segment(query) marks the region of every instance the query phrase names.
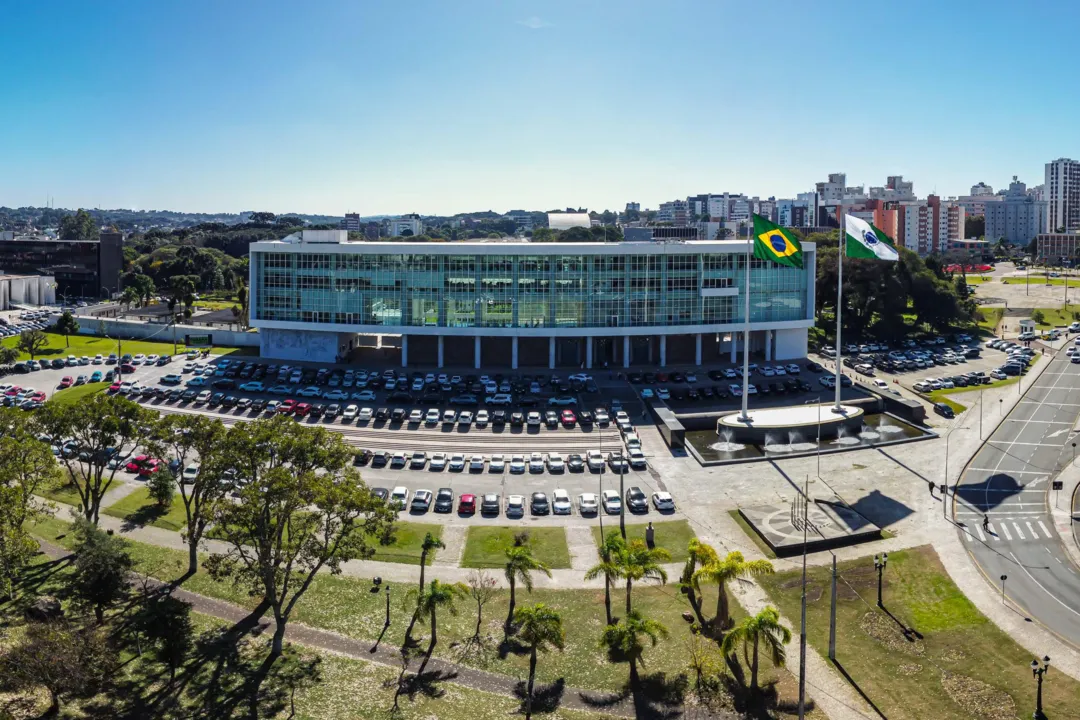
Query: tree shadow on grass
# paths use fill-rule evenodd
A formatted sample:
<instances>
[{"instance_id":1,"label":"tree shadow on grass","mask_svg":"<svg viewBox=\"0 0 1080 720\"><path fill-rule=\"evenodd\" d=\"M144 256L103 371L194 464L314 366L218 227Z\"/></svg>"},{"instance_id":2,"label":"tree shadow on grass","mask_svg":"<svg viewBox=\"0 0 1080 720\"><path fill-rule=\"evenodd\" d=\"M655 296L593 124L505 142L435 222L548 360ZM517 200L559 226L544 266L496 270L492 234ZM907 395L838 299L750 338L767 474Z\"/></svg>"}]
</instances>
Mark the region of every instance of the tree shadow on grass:
<instances>
[{"instance_id":1,"label":"tree shadow on grass","mask_svg":"<svg viewBox=\"0 0 1080 720\"><path fill-rule=\"evenodd\" d=\"M21 571L14 585L13 597L0 600L0 608L7 608L9 619L0 620L0 628L12 626L14 619L22 617L39 596L51 595L62 601L69 596L65 584L59 581L59 575L71 565L71 555L66 557L29 566Z\"/></svg>"},{"instance_id":2,"label":"tree shadow on grass","mask_svg":"<svg viewBox=\"0 0 1080 720\"><path fill-rule=\"evenodd\" d=\"M153 503L143 505L133 512L129 513L123 520L121 527L121 532L126 533L150 525L164 516L169 512L169 508Z\"/></svg>"},{"instance_id":3,"label":"tree shadow on grass","mask_svg":"<svg viewBox=\"0 0 1080 720\"><path fill-rule=\"evenodd\" d=\"M562 677L550 684L534 684L532 708L534 713L548 713L555 712L559 707L565 692L566 683ZM528 686L526 681L519 681L514 688L514 693L521 701L520 713L524 714L527 700L527 690Z\"/></svg>"},{"instance_id":4,"label":"tree shadow on grass","mask_svg":"<svg viewBox=\"0 0 1080 720\"><path fill-rule=\"evenodd\" d=\"M749 677L747 672L737 660L730 656L726 660L728 673L722 676L723 688L730 697L735 711L746 717L761 720L768 720L775 717L777 713L798 714L798 700L782 700L776 680L760 683L756 692L752 692L749 687ZM812 711L816 705L808 698L804 705L806 712Z\"/></svg>"}]
</instances>

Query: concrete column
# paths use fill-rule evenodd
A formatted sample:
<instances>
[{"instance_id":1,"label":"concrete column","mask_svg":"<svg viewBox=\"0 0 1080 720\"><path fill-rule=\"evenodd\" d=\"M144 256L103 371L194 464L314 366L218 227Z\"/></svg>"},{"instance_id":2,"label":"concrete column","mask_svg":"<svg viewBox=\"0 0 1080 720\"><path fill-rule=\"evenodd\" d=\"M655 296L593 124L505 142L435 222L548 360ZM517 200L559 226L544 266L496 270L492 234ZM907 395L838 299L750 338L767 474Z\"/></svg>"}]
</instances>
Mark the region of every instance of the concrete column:
<instances>
[{"instance_id":1,"label":"concrete column","mask_svg":"<svg viewBox=\"0 0 1080 720\"><path fill-rule=\"evenodd\" d=\"M666 367L666 335L660 335L660 347L659 349L660 367Z\"/></svg>"},{"instance_id":2,"label":"concrete column","mask_svg":"<svg viewBox=\"0 0 1080 720\"><path fill-rule=\"evenodd\" d=\"M699 367L702 363L702 345L703 347L702 334L698 332L695 337L695 364Z\"/></svg>"},{"instance_id":3,"label":"concrete column","mask_svg":"<svg viewBox=\"0 0 1080 720\"><path fill-rule=\"evenodd\" d=\"M765 330L765 357L766 361L772 361L772 338L773 334L771 330Z\"/></svg>"},{"instance_id":4,"label":"concrete column","mask_svg":"<svg viewBox=\"0 0 1080 720\"><path fill-rule=\"evenodd\" d=\"M519 365L519 340L517 336L513 336L512 339L512 360L511 364L513 369L518 369Z\"/></svg>"},{"instance_id":5,"label":"concrete column","mask_svg":"<svg viewBox=\"0 0 1080 720\"><path fill-rule=\"evenodd\" d=\"M549 338L549 369L554 369L556 365L556 338L553 336Z\"/></svg>"},{"instance_id":6,"label":"concrete column","mask_svg":"<svg viewBox=\"0 0 1080 720\"><path fill-rule=\"evenodd\" d=\"M731 334L730 351L730 362L735 363L737 359L737 350L738 338L741 337L741 334L733 333Z\"/></svg>"},{"instance_id":7,"label":"concrete column","mask_svg":"<svg viewBox=\"0 0 1080 720\"><path fill-rule=\"evenodd\" d=\"M482 353L481 350L481 336L475 336L474 341L474 366L477 370L481 368Z\"/></svg>"},{"instance_id":8,"label":"concrete column","mask_svg":"<svg viewBox=\"0 0 1080 720\"><path fill-rule=\"evenodd\" d=\"M585 338L586 348L586 355L585 364L587 369L592 369L593 365L593 350L594 340L591 336Z\"/></svg>"},{"instance_id":9,"label":"concrete column","mask_svg":"<svg viewBox=\"0 0 1080 720\"><path fill-rule=\"evenodd\" d=\"M630 336L624 336L623 341L623 368L630 368L631 345Z\"/></svg>"},{"instance_id":10,"label":"concrete column","mask_svg":"<svg viewBox=\"0 0 1080 720\"><path fill-rule=\"evenodd\" d=\"M444 367L444 336L440 335L437 338L437 367L441 369Z\"/></svg>"},{"instance_id":11,"label":"concrete column","mask_svg":"<svg viewBox=\"0 0 1080 720\"><path fill-rule=\"evenodd\" d=\"M401 340L401 366L404 368L408 366L408 335L402 335Z\"/></svg>"}]
</instances>

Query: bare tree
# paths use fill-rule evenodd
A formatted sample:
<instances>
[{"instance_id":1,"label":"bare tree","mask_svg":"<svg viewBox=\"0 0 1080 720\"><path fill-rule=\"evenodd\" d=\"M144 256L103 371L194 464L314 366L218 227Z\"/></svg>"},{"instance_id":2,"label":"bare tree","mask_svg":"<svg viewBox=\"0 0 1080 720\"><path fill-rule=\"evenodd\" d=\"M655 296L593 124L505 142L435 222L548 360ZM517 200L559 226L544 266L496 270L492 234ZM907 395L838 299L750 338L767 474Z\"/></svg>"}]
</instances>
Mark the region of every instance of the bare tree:
<instances>
[{"instance_id":1,"label":"bare tree","mask_svg":"<svg viewBox=\"0 0 1080 720\"><path fill-rule=\"evenodd\" d=\"M482 644L481 638L482 616L484 606L494 598L498 592L497 580L485 570L473 570L469 575L466 582L469 594L477 606L477 619L474 634L470 640L478 645Z\"/></svg>"}]
</instances>

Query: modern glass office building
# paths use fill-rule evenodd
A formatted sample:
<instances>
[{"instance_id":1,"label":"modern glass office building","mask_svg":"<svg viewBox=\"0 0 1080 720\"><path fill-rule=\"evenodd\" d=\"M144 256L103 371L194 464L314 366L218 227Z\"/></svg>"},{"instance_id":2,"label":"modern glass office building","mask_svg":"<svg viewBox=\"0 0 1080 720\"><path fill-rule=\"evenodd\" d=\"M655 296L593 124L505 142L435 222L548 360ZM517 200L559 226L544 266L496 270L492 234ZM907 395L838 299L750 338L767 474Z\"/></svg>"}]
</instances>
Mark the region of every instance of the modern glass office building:
<instances>
[{"instance_id":1,"label":"modern glass office building","mask_svg":"<svg viewBox=\"0 0 1080 720\"><path fill-rule=\"evenodd\" d=\"M701 363L710 358L732 359L740 347L744 318L746 241L703 242L539 243L504 241L415 244L347 241L345 231L307 231L280 241L255 243L250 246L251 325L260 329L264 357L332 362L375 344L369 338L383 336L383 345L399 348L402 365L591 367ZM805 267L800 270L750 259L751 349L777 360L805 356L807 329L813 324L815 248L804 244Z\"/></svg>"}]
</instances>

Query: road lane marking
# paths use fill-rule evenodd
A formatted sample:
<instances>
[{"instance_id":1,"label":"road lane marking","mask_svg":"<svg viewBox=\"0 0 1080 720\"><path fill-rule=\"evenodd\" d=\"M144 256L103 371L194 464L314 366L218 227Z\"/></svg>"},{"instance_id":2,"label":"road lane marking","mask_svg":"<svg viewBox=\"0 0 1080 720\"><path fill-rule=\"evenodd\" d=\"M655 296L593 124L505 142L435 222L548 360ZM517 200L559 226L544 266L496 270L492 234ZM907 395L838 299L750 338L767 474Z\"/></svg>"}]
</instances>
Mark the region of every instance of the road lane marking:
<instances>
[{"instance_id":1,"label":"road lane marking","mask_svg":"<svg viewBox=\"0 0 1080 720\"><path fill-rule=\"evenodd\" d=\"M1026 575L1041 589L1049 596L1068 610L1076 615L1080 616L1080 612L1066 604L1045 588L1027 569L1010 550L1010 555L1014 560L1017 566L1021 568Z\"/></svg>"},{"instance_id":2,"label":"road lane marking","mask_svg":"<svg viewBox=\"0 0 1080 720\"><path fill-rule=\"evenodd\" d=\"M1012 524L1020 540L1027 540L1022 530L1018 524L1014 522Z\"/></svg>"},{"instance_id":3,"label":"road lane marking","mask_svg":"<svg viewBox=\"0 0 1080 720\"><path fill-rule=\"evenodd\" d=\"M1028 530L1031 534L1032 538L1036 540L1038 539L1038 533L1034 529L1030 521L1025 521Z\"/></svg>"},{"instance_id":4,"label":"road lane marking","mask_svg":"<svg viewBox=\"0 0 1080 720\"><path fill-rule=\"evenodd\" d=\"M986 542L986 538L982 530L981 526L977 525L976 524L975 528L979 538L981 542ZM965 535L969 535L966 532Z\"/></svg>"},{"instance_id":5,"label":"road lane marking","mask_svg":"<svg viewBox=\"0 0 1080 720\"><path fill-rule=\"evenodd\" d=\"M1016 474L1028 474L1045 475L1045 471L1035 471L1019 470L1001 471L996 469L986 468L968 468L966 472L986 472L993 473Z\"/></svg>"},{"instance_id":6,"label":"road lane marking","mask_svg":"<svg viewBox=\"0 0 1080 720\"><path fill-rule=\"evenodd\" d=\"M1040 527L1044 533L1047 539L1052 539L1052 536L1050 532L1041 520L1038 520L1037 523Z\"/></svg>"},{"instance_id":7,"label":"road lane marking","mask_svg":"<svg viewBox=\"0 0 1080 720\"><path fill-rule=\"evenodd\" d=\"M1005 523L1001 522L999 525L1002 534L1004 534L1007 540L1011 542L1012 538ZM993 530L993 524L991 524L991 530Z\"/></svg>"}]
</instances>

